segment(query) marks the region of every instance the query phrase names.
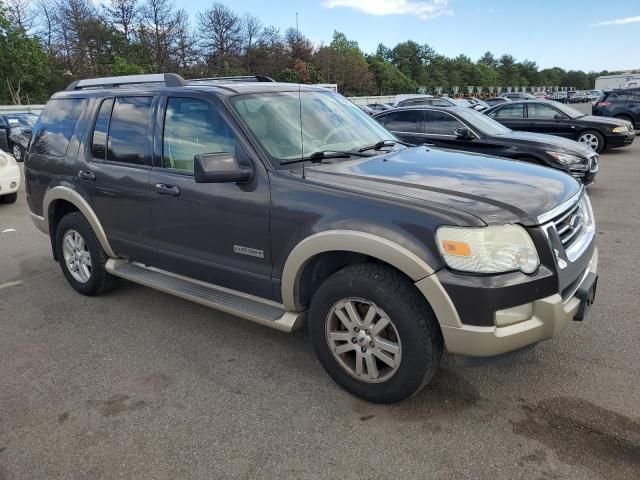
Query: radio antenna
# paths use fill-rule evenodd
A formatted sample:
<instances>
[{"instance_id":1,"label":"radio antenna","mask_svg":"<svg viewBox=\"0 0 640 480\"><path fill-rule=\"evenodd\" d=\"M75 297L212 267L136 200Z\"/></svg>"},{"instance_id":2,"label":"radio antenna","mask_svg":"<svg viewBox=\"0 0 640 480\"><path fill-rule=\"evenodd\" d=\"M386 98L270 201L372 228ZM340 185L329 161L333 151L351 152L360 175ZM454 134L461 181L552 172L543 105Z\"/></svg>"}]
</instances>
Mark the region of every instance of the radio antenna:
<instances>
[{"instance_id":1,"label":"radio antenna","mask_svg":"<svg viewBox=\"0 0 640 480\"><path fill-rule=\"evenodd\" d=\"M301 80L302 79L298 78L298 85L299 107L300 130L301 146L301 154L302 174L302 178L305 179L305 172L304 151L303 128L302 108L301 93ZM298 12L296 12L296 43L297 43L296 47L298 47L300 41L298 19Z\"/></svg>"}]
</instances>

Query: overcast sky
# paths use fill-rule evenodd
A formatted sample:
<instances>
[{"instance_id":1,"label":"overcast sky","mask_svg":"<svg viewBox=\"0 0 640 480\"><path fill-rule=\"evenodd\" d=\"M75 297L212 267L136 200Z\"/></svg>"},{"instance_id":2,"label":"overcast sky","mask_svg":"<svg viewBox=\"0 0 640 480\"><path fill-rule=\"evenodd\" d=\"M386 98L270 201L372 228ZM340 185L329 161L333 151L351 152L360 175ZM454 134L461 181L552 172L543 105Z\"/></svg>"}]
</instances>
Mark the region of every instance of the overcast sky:
<instances>
[{"instance_id":1,"label":"overcast sky","mask_svg":"<svg viewBox=\"0 0 640 480\"><path fill-rule=\"evenodd\" d=\"M640 69L640 0L622 0L614 1L592 0L573 1L559 0L518 1L498 0L489 1L471 0L310 0L303 1L283 0L232 0L222 2L238 13L250 12L257 16L267 25L274 25L282 30L295 25L295 15L298 11L301 32L317 43L330 41L334 30L342 31L351 39L356 40L365 52L373 52L380 41L389 47L408 39L430 44L437 52L450 56L465 54L475 60L488 50L498 56L504 53L510 53L520 60L529 59L537 62L541 68L557 66L567 69L581 69L587 71ZM178 6L186 8L195 22L196 12L211 6L213 0L175 0Z\"/></svg>"}]
</instances>

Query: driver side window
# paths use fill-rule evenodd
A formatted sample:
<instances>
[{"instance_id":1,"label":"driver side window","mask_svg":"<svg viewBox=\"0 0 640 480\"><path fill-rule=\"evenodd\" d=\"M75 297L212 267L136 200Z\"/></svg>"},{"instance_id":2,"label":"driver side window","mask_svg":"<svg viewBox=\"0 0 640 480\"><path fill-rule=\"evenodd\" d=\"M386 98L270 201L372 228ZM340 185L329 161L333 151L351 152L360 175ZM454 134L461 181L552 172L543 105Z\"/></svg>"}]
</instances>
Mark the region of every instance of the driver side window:
<instances>
[{"instance_id":1,"label":"driver side window","mask_svg":"<svg viewBox=\"0 0 640 480\"><path fill-rule=\"evenodd\" d=\"M204 101L198 99L174 97L168 99L164 124L162 167L169 169L192 172L194 168L194 157L199 154L225 152L235 154L235 136L215 107Z\"/></svg>"}]
</instances>

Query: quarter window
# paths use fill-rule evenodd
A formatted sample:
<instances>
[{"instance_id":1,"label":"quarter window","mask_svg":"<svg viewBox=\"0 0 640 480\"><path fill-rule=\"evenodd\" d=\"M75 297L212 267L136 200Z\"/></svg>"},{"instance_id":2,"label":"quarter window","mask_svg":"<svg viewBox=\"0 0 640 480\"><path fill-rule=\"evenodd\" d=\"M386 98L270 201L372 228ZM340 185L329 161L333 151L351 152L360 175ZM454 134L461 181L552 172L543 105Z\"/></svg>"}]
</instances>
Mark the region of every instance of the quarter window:
<instances>
[{"instance_id":1,"label":"quarter window","mask_svg":"<svg viewBox=\"0 0 640 480\"><path fill-rule=\"evenodd\" d=\"M415 133L418 131L417 124L418 120L417 118L417 110L410 110L406 111L402 111L390 113L386 117L385 126L389 131L396 132L404 132Z\"/></svg>"},{"instance_id":2,"label":"quarter window","mask_svg":"<svg viewBox=\"0 0 640 480\"><path fill-rule=\"evenodd\" d=\"M151 97L122 97L115 100L108 132L108 144L107 161L118 162L139 165L145 165L145 150L147 142L147 128L152 99Z\"/></svg>"},{"instance_id":3,"label":"quarter window","mask_svg":"<svg viewBox=\"0 0 640 480\"><path fill-rule=\"evenodd\" d=\"M454 135L456 129L464 126L461 122L451 115L443 112L425 110L423 113L423 130L425 134L444 135Z\"/></svg>"},{"instance_id":4,"label":"quarter window","mask_svg":"<svg viewBox=\"0 0 640 480\"><path fill-rule=\"evenodd\" d=\"M67 98L50 100L41 114L33 130L33 145L31 148L31 153L60 157L65 156L69 143L85 104L85 99L79 98Z\"/></svg>"},{"instance_id":5,"label":"quarter window","mask_svg":"<svg viewBox=\"0 0 640 480\"><path fill-rule=\"evenodd\" d=\"M235 150L235 136L215 107L202 100L187 98L168 98L165 116L162 166L166 168L193 172L194 166L194 157L199 154L224 152L234 154Z\"/></svg>"}]
</instances>

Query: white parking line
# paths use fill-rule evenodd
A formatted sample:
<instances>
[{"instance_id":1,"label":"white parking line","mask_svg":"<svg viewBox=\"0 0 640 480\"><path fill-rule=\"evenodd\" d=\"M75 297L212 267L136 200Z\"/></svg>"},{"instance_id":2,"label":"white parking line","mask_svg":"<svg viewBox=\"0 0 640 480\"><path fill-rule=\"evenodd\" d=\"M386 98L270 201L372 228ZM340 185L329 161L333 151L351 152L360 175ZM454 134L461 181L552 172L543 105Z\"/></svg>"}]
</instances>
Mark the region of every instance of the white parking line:
<instances>
[{"instance_id":1,"label":"white parking line","mask_svg":"<svg viewBox=\"0 0 640 480\"><path fill-rule=\"evenodd\" d=\"M17 281L14 281L0 284L0 290L6 288L19 285L23 283L22 279Z\"/></svg>"}]
</instances>

